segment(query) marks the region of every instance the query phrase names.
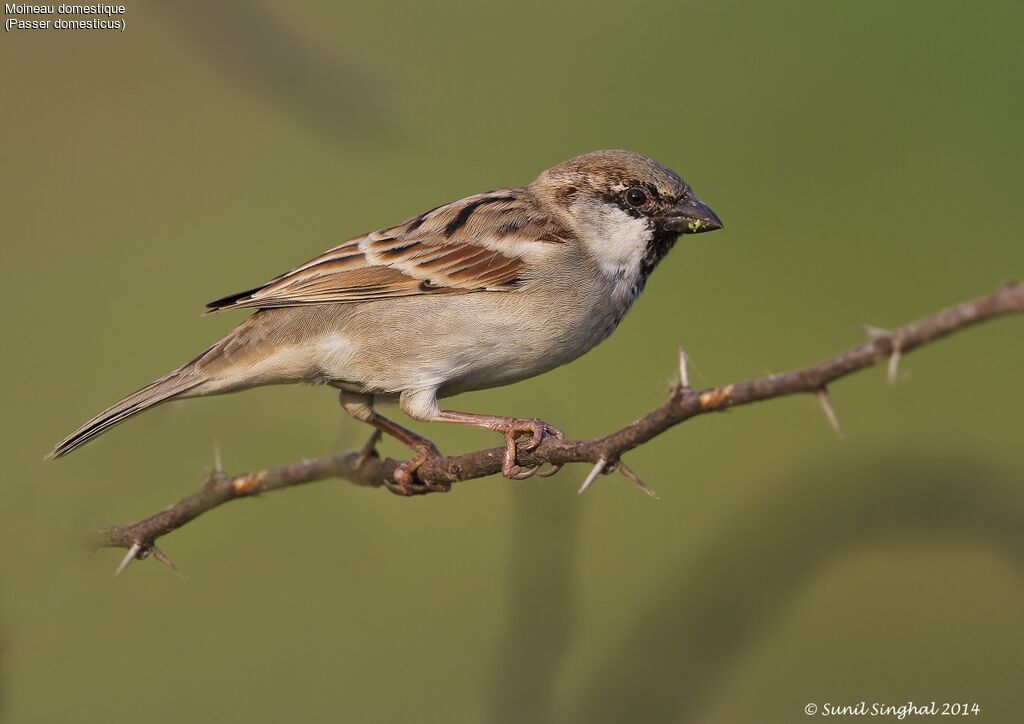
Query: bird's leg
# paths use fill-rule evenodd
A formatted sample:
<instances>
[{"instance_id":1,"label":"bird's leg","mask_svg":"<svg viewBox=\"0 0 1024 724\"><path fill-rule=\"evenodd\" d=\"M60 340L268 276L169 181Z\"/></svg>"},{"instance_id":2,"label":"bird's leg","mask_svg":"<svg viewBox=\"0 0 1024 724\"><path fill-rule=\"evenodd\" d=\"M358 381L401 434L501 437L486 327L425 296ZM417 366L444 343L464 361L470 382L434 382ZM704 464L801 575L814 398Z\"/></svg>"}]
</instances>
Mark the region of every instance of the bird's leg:
<instances>
[{"instance_id":1,"label":"bird's leg","mask_svg":"<svg viewBox=\"0 0 1024 724\"><path fill-rule=\"evenodd\" d=\"M526 419L441 410L434 420L459 424L500 432L505 435L505 456L501 473L506 477L512 479L525 479L531 476L537 471L536 467L524 470L516 462L516 440L519 435L528 434L532 437L522 445L524 451L531 451L538 447L547 433L559 440L564 439L564 434L560 429L537 418Z\"/></svg>"},{"instance_id":2,"label":"bird's leg","mask_svg":"<svg viewBox=\"0 0 1024 724\"><path fill-rule=\"evenodd\" d=\"M396 487L387 486L393 492L407 496L416 493L416 487L413 475L418 468L429 459L443 457L434 443L428 439L375 412L366 422L383 432L390 435L416 452L412 458L399 464L394 473ZM429 492L449 492L451 483L423 483Z\"/></svg>"},{"instance_id":3,"label":"bird's leg","mask_svg":"<svg viewBox=\"0 0 1024 724\"><path fill-rule=\"evenodd\" d=\"M451 483L424 483L418 488L413 475L418 468L428 460L443 457L433 442L381 415L373 409L371 397L345 392L341 392L341 402L346 411L358 419L393 437L412 449L415 453L412 458L399 464L394 473L394 484L387 483L388 490L399 495L409 496L425 490L429 492L449 492Z\"/></svg>"}]
</instances>

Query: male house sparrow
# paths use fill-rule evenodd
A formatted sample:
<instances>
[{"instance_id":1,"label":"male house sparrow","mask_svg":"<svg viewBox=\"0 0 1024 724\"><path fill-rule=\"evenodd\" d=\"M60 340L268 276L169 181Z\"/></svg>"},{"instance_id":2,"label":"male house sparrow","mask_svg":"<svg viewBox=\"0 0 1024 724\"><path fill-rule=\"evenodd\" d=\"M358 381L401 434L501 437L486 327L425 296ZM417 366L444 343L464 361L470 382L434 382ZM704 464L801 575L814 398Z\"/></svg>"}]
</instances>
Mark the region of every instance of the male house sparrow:
<instances>
[{"instance_id":1,"label":"male house sparrow","mask_svg":"<svg viewBox=\"0 0 1024 724\"><path fill-rule=\"evenodd\" d=\"M261 385L291 382L325 383L340 389L341 404L349 414L400 440L416 452L394 472L398 492L412 493L414 470L438 452L433 443L375 412L374 399L397 399L402 410L414 420L450 422L502 432L507 444L502 474L514 479L534 473L516 465L516 437L531 434L524 448L535 449L547 433L562 438L561 431L543 421L442 410L437 398L508 384L546 372L582 355L610 335L641 291L650 273L682 234L722 229L721 221L676 173L641 155L624 151L599 151L571 159L541 173L529 186L480 193L427 211L396 226L354 238L259 287L209 303L209 311L249 308L258 310L203 353L99 414L58 444L49 456L61 457L134 414L168 400L231 392Z\"/></svg>"}]
</instances>

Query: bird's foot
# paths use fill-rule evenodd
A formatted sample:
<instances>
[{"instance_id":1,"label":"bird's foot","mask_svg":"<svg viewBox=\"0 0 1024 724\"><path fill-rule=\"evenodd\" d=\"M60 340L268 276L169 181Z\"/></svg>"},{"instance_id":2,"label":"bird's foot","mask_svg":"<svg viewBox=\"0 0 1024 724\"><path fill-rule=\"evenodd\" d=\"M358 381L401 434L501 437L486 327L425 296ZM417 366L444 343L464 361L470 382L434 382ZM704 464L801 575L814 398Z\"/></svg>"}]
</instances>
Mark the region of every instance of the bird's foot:
<instances>
[{"instance_id":1,"label":"bird's foot","mask_svg":"<svg viewBox=\"0 0 1024 724\"><path fill-rule=\"evenodd\" d=\"M564 440L565 436L562 430L537 418L529 419L511 418L501 429L505 436L505 457L503 462L502 471L503 476L510 479L522 480L533 476L540 467L523 468L516 463L517 448L517 439L520 435L528 434L532 437L521 445L523 451L528 452L536 449L542 443L545 436L549 435L558 440ZM558 465L541 475L546 477L557 473L562 466Z\"/></svg>"},{"instance_id":2,"label":"bird's foot","mask_svg":"<svg viewBox=\"0 0 1024 724\"><path fill-rule=\"evenodd\" d=\"M425 439L410 445L416 452L412 458L399 464L393 474L393 481L387 481L386 486L392 493L403 496L419 495L438 492L449 492L451 488L451 482L435 483L416 481L415 473L422 465L431 460L443 460L443 456L432 442Z\"/></svg>"}]
</instances>

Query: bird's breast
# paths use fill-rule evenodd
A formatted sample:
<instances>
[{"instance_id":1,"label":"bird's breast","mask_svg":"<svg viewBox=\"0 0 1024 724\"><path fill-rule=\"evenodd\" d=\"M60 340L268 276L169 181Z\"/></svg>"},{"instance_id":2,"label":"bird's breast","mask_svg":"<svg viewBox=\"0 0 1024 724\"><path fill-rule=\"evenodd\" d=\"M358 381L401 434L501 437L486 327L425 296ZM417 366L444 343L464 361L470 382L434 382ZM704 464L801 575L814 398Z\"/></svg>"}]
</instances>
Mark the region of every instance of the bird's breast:
<instances>
[{"instance_id":1,"label":"bird's breast","mask_svg":"<svg viewBox=\"0 0 1024 724\"><path fill-rule=\"evenodd\" d=\"M636 295L627 288L619 294L604 276L595 272L558 284L540 284L526 290L449 295L429 295L339 306L321 316L302 345L310 354L312 380L362 392L393 395L408 390L439 388L441 395L500 386L535 376L576 359L609 336L622 319Z\"/></svg>"}]
</instances>

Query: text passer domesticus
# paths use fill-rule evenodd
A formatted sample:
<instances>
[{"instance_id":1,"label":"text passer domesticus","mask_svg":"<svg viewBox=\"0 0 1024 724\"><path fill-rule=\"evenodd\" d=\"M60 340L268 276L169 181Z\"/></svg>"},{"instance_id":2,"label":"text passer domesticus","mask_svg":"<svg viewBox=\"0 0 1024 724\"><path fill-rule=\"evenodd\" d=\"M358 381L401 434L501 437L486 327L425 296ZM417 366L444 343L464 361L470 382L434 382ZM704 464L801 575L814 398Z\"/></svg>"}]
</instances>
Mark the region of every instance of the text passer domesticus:
<instances>
[{"instance_id":1,"label":"text passer domesticus","mask_svg":"<svg viewBox=\"0 0 1024 724\"><path fill-rule=\"evenodd\" d=\"M340 389L341 404L348 413L407 444L416 454L394 472L398 492L412 493L414 470L438 451L430 441L380 415L373 407L374 399L393 399L414 420L449 422L498 431L507 439L503 475L521 479L535 472L516 466L516 437L529 433L526 450L538 446L546 433L562 438L561 431L543 421L442 410L437 399L462 392L499 386L529 378L576 359L610 335L643 288L650 272L672 247L679 234L718 230L723 224L678 175L649 158L627 151L600 151L573 158L541 173L529 186L480 193L427 211L401 224L349 240L262 286L209 303L210 311L250 308L258 310L205 352L94 417L56 446L50 456L59 458L140 411L169 400L230 392L261 385L291 382L325 383Z\"/></svg>"}]
</instances>

